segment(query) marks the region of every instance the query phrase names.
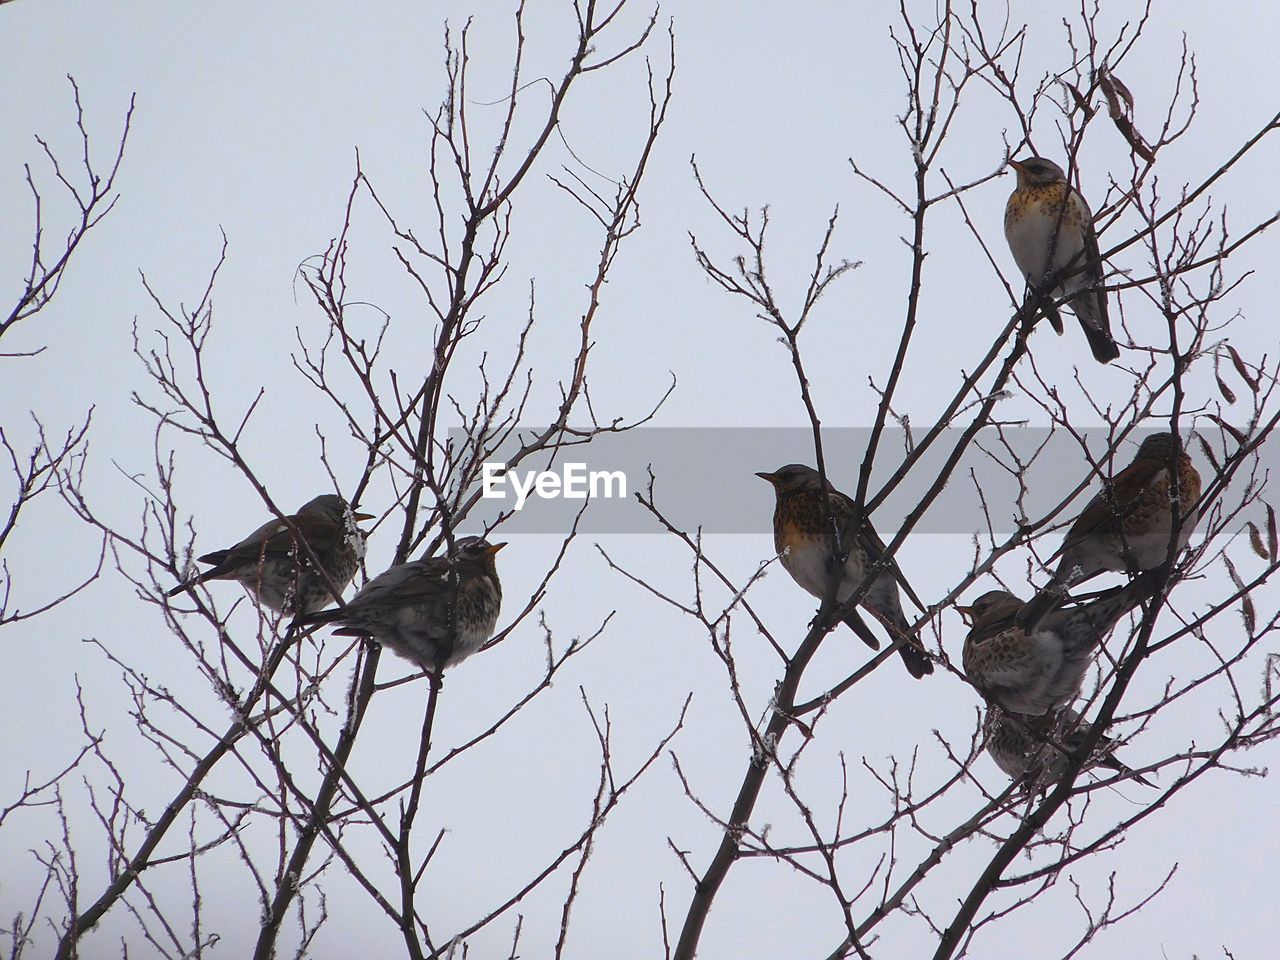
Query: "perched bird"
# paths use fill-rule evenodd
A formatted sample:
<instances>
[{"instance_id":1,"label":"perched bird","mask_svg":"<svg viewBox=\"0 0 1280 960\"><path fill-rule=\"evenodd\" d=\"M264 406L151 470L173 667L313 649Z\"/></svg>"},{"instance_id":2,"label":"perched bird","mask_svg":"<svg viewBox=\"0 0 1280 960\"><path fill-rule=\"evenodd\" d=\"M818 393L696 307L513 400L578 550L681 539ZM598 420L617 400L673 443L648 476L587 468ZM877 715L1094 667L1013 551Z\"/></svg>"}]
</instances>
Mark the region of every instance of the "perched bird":
<instances>
[{"instance_id":1,"label":"perched bird","mask_svg":"<svg viewBox=\"0 0 1280 960\"><path fill-rule=\"evenodd\" d=\"M1070 706L1035 719L1007 713L998 706L989 704L984 718L983 729L987 751L1003 772L1016 781L1025 779L1033 789L1041 788L1057 781L1064 775L1070 758L1082 745L1092 728L1091 723L1084 721ZM1103 734L1096 744L1084 766L1101 765L1148 786L1154 786L1151 782L1114 757L1115 741Z\"/></svg>"},{"instance_id":2,"label":"perched bird","mask_svg":"<svg viewBox=\"0 0 1280 960\"><path fill-rule=\"evenodd\" d=\"M1054 301L1067 297L1067 304L1080 323L1096 360L1106 364L1120 355L1111 333L1102 266L1092 214L1081 194L1069 185L1062 169L1056 163L1036 156L1020 161L1008 161L1017 173L1017 184L1007 201L1004 220L1006 237L1017 266L1033 290L1043 291L1046 283L1067 272L1046 295ZM1046 301L1043 309L1056 332L1062 334L1063 324L1055 304Z\"/></svg>"},{"instance_id":3,"label":"perched bird","mask_svg":"<svg viewBox=\"0 0 1280 960\"><path fill-rule=\"evenodd\" d=\"M762 472L755 474L771 483L775 490L774 541L783 566L802 588L820 600L828 593L833 565L832 535L819 474L807 465L789 464L772 473ZM933 672L933 666L903 615L897 584L901 576L895 562L888 560L859 603L905 640L898 650L909 673L918 679ZM835 597L842 602L860 585L869 566L881 561L886 547L865 519L857 529L848 533L847 559ZM843 532L856 512L852 501L827 483L832 514ZM879 642L855 609L843 620L871 649L879 649ZM923 604L907 589L913 600L923 609Z\"/></svg>"},{"instance_id":4,"label":"perched bird","mask_svg":"<svg viewBox=\"0 0 1280 960\"><path fill-rule=\"evenodd\" d=\"M344 607L312 613L300 619L303 625L339 623L338 635L369 636L429 672L437 673L475 653L493 635L501 603L501 588L494 557L506 543L491 544L479 537L462 537L455 542L455 550L448 558L438 557L397 564L368 582Z\"/></svg>"},{"instance_id":5,"label":"perched bird","mask_svg":"<svg viewBox=\"0 0 1280 960\"><path fill-rule=\"evenodd\" d=\"M1105 571L1146 571L1161 566L1168 557L1172 534L1171 477L1169 468L1175 457L1174 435L1165 432L1152 434L1143 441L1133 462L1119 472L1108 486L1090 501L1068 532L1056 556L1060 557L1053 579L1018 614L1018 623L1030 631L1051 611L1065 601L1068 587ZM1175 551L1184 549L1199 518L1200 476L1185 451L1177 452L1178 497L1181 520Z\"/></svg>"},{"instance_id":6,"label":"perched bird","mask_svg":"<svg viewBox=\"0 0 1280 960\"><path fill-rule=\"evenodd\" d=\"M1149 583L1141 576L1128 584L1108 591L1092 601L1049 613L1032 632L1019 627L1016 617L1023 604L1019 598L1003 590L989 591L968 607L956 607L972 624L964 643L962 661L965 674L987 701L1008 712L1029 717L1040 717L1068 706L1077 696L1097 648L1123 615L1137 607L1149 594Z\"/></svg>"},{"instance_id":7,"label":"perched bird","mask_svg":"<svg viewBox=\"0 0 1280 960\"><path fill-rule=\"evenodd\" d=\"M356 526L357 521L372 519L371 515L353 513L346 501L338 495L324 493L305 504L288 519L306 544L300 546L288 524L274 517L244 539L228 549L211 552L198 558L199 563L212 564L211 568L167 591L170 598L208 580L237 580L265 606L285 614L309 613L339 599L342 590L352 581L364 549L364 535ZM313 557L320 562L317 569Z\"/></svg>"}]
</instances>

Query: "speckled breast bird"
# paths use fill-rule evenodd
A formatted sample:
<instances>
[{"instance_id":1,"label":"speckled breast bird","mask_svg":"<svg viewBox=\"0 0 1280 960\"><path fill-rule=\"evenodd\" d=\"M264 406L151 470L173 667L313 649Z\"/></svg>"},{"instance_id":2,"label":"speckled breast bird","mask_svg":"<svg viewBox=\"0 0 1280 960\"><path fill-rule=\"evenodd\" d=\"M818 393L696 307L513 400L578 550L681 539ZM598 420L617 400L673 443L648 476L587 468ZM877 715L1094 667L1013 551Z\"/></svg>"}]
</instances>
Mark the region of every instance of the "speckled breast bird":
<instances>
[{"instance_id":1,"label":"speckled breast bird","mask_svg":"<svg viewBox=\"0 0 1280 960\"><path fill-rule=\"evenodd\" d=\"M785 568L800 587L821 600L828 591L833 561L830 530L819 473L806 465L790 464L770 473L756 473L774 486L776 501L773 523L775 547ZM933 672L933 666L903 615L898 588L901 575L895 562L889 560L859 603L906 641L897 649L909 673L918 679ZM882 559L885 547L866 520L852 537L837 593L838 602L847 599L861 583L869 567ZM854 514L854 502L827 483L831 506L836 522L844 529ZM854 609L843 620L871 649L879 649L879 641ZM924 607L908 588L913 601Z\"/></svg>"},{"instance_id":2,"label":"speckled breast bird","mask_svg":"<svg viewBox=\"0 0 1280 960\"><path fill-rule=\"evenodd\" d=\"M1030 790L1042 789L1058 781L1065 774L1070 758L1082 745L1093 727L1069 707L1038 718L1027 718L1007 713L995 705L989 705L984 717L983 728L987 752L1005 774L1015 781L1025 780ZM1114 757L1115 741L1104 735L1099 739L1084 766L1103 766L1145 785L1154 786L1151 782Z\"/></svg>"},{"instance_id":3,"label":"speckled breast bird","mask_svg":"<svg viewBox=\"0 0 1280 960\"><path fill-rule=\"evenodd\" d=\"M1056 556L1060 557L1052 581L1021 610L1017 619L1024 628L1034 629L1041 619L1064 601L1070 586L1106 571L1146 571L1161 566L1169 554L1174 514L1171 505L1172 486L1170 464L1175 461L1175 445L1172 433L1153 433L1143 441L1133 462L1113 478L1108 495L1106 488L1090 501L1068 532ZM1175 552L1184 549L1198 520L1201 479L1185 449L1176 454L1180 525Z\"/></svg>"},{"instance_id":4,"label":"speckled breast bird","mask_svg":"<svg viewBox=\"0 0 1280 960\"><path fill-rule=\"evenodd\" d=\"M1005 711L1029 717L1039 717L1067 706L1078 696L1084 677L1100 644L1124 615L1135 608L1149 595L1150 584L1142 577L1106 592L1090 602L1050 612L1033 631L1025 631L1015 620L1024 603L1008 591L996 590L982 595L970 607L956 607L973 624L964 642L962 661L965 674L987 701L996 704Z\"/></svg>"},{"instance_id":5,"label":"speckled breast bird","mask_svg":"<svg viewBox=\"0 0 1280 960\"><path fill-rule=\"evenodd\" d=\"M1048 295L1055 301L1064 298L1081 325L1096 360L1106 364L1120 355L1111 333L1101 259L1092 214L1081 194L1070 186L1061 167L1047 159L1033 157L1021 161L1009 160L1017 175L1017 183L1007 202L1004 221L1006 237L1017 266L1033 289L1042 290L1046 283L1065 270L1069 275L1056 284ZM1064 331L1057 307L1047 302L1042 308L1057 334Z\"/></svg>"},{"instance_id":6,"label":"speckled breast bird","mask_svg":"<svg viewBox=\"0 0 1280 960\"><path fill-rule=\"evenodd\" d=\"M491 544L480 537L459 537L450 558L438 557L397 564L368 582L344 607L314 613L301 619L303 625L337 623L339 635L368 636L429 672L436 673L473 655L493 635L501 605L501 584L496 570L495 555L506 543Z\"/></svg>"},{"instance_id":7,"label":"speckled breast bird","mask_svg":"<svg viewBox=\"0 0 1280 960\"><path fill-rule=\"evenodd\" d=\"M324 494L309 501L288 518L311 551L301 547L289 525L274 517L234 546L200 556L197 561L214 566L168 591L169 598L209 580L237 580L260 602L275 611L294 615L312 612L336 601L353 578L364 551L364 535L355 524L359 521L372 519L372 515L353 513L346 501L336 494ZM313 554L321 566L317 569L312 559Z\"/></svg>"}]
</instances>

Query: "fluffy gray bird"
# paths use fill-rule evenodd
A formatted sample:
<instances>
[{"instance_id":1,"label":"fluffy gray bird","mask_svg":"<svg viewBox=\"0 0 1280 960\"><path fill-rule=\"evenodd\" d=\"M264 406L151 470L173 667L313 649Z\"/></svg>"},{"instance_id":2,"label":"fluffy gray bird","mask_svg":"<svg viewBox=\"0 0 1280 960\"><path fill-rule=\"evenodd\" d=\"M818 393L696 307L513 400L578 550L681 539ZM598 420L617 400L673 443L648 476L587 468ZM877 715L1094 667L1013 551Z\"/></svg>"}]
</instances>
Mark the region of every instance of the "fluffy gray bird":
<instances>
[{"instance_id":1,"label":"fluffy gray bird","mask_svg":"<svg viewBox=\"0 0 1280 960\"><path fill-rule=\"evenodd\" d=\"M984 718L983 729L988 754L1013 781L1026 780L1031 789L1041 789L1059 780L1065 774L1069 759L1080 747L1093 727L1070 707L1039 717L1026 717L1007 713L995 704L989 704ZM1103 766L1148 786L1154 786L1151 782L1114 757L1115 741L1104 735L1097 742L1084 767Z\"/></svg>"},{"instance_id":2,"label":"fluffy gray bird","mask_svg":"<svg viewBox=\"0 0 1280 960\"><path fill-rule=\"evenodd\" d=\"M367 636L433 674L474 654L493 635L501 604L501 586L496 570L495 555L506 543L491 544L479 537L459 537L449 558L437 557L397 564L368 582L344 607L316 612L301 619L303 625L335 623L341 625L334 633L342 635Z\"/></svg>"},{"instance_id":3,"label":"fluffy gray bird","mask_svg":"<svg viewBox=\"0 0 1280 960\"><path fill-rule=\"evenodd\" d=\"M1018 625L1016 617L1024 602L1004 590L991 591L978 598L972 606L956 608L973 624L964 642L963 665L965 674L987 701L1009 712L1035 718L1065 708L1077 697L1096 650L1121 617L1138 606L1150 591L1146 578L1139 577L1127 585L1109 591L1089 602L1050 612L1030 633Z\"/></svg>"},{"instance_id":4,"label":"fluffy gray bird","mask_svg":"<svg viewBox=\"0 0 1280 960\"><path fill-rule=\"evenodd\" d=\"M324 494L309 501L288 518L307 546L299 545L289 525L274 517L244 539L228 549L211 552L198 558L199 563L212 564L211 568L167 591L170 598L205 582L218 579L239 581L261 604L284 614L307 614L339 599L342 590L352 581L364 548L364 536L355 523L373 518L369 515L353 513L346 501L338 495ZM312 555L320 562L317 570Z\"/></svg>"},{"instance_id":5,"label":"fluffy gray bird","mask_svg":"<svg viewBox=\"0 0 1280 960\"><path fill-rule=\"evenodd\" d=\"M1017 173L1017 183L1007 202L1004 222L1007 241L1020 271L1034 290L1041 290L1050 279L1064 270L1071 272L1047 294L1055 301L1068 296L1067 305L1077 317L1096 360L1106 364L1120 355L1111 333L1101 259L1091 211L1081 194L1070 186L1061 167L1046 158L1032 157L1021 161L1008 161ZM1046 302L1044 312L1058 335L1063 332L1062 320L1055 306Z\"/></svg>"},{"instance_id":6,"label":"fluffy gray bird","mask_svg":"<svg viewBox=\"0 0 1280 960\"><path fill-rule=\"evenodd\" d=\"M1118 473L1107 488L1095 495L1071 527L1056 555L1060 558L1052 580L1018 614L1019 625L1033 631L1042 619L1066 599L1068 587L1103 572L1144 571L1160 567L1168 557L1174 515L1171 506L1172 487L1170 465L1174 461L1175 447L1173 434L1162 432L1145 437L1133 462ZM1177 458L1179 510L1181 521L1175 552L1184 549L1198 520L1201 479L1189 456L1181 450Z\"/></svg>"},{"instance_id":7,"label":"fluffy gray bird","mask_svg":"<svg viewBox=\"0 0 1280 960\"><path fill-rule=\"evenodd\" d=\"M775 490L774 543L784 568L803 589L820 599L826 595L830 581L833 559L830 528L819 473L811 467L791 463L771 473L763 472L755 474L771 483ZM933 672L933 665L907 623L901 607L898 585L901 575L895 562L888 562L859 603L907 641L897 649L909 673L917 679ZM845 601L862 581L869 566L881 561L886 547L865 519L846 546L848 555L837 591L837 601ZM827 483L827 489L834 518L843 531L855 513L853 501ZM843 620L871 649L879 649L879 642L855 609ZM907 589L913 600L924 610L923 604Z\"/></svg>"}]
</instances>

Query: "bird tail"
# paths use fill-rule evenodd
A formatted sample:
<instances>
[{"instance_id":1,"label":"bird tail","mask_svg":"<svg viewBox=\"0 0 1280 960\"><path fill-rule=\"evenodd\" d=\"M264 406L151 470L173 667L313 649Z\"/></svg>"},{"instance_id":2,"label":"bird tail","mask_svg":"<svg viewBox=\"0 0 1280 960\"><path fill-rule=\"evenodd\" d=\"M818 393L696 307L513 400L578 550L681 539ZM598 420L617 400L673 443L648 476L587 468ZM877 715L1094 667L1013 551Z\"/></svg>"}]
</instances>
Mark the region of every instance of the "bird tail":
<instances>
[{"instance_id":1,"label":"bird tail","mask_svg":"<svg viewBox=\"0 0 1280 960\"><path fill-rule=\"evenodd\" d=\"M1119 357L1119 349L1111 335L1090 325L1082 319L1081 326L1089 343L1093 356L1099 363L1106 364Z\"/></svg>"},{"instance_id":2,"label":"bird tail","mask_svg":"<svg viewBox=\"0 0 1280 960\"><path fill-rule=\"evenodd\" d=\"M295 618L294 623L299 626L311 626L328 624L337 621L345 612L343 608L332 608L330 609L317 611L300 615Z\"/></svg>"},{"instance_id":3,"label":"bird tail","mask_svg":"<svg viewBox=\"0 0 1280 960\"><path fill-rule=\"evenodd\" d=\"M1060 606L1067 598L1065 590L1057 581L1053 581L1019 609L1015 617L1017 625L1027 633L1033 632L1046 617Z\"/></svg>"},{"instance_id":4,"label":"bird tail","mask_svg":"<svg viewBox=\"0 0 1280 960\"><path fill-rule=\"evenodd\" d=\"M1147 571L1138 575L1126 585L1118 586L1105 591L1092 601L1086 607L1090 621L1099 635L1109 632L1120 619L1153 595L1158 571Z\"/></svg>"},{"instance_id":5,"label":"bird tail","mask_svg":"<svg viewBox=\"0 0 1280 960\"><path fill-rule=\"evenodd\" d=\"M889 619L895 632L905 638L897 648L906 668L913 678L919 679L933 672L933 663L927 656L917 638L911 633L910 628L900 611ZM880 642L857 612L853 611L843 620L872 650L880 649ZM884 619L875 610L878 619Z\"/></svg>"},{"instance_id":6,"label":"bird tail","mask_svg":"<svg viewBox=\"0 0 1280 960\"><path fill-rule=\"evenodd\" d=\"M200 584L204 583L213 578L218 571L216 569L207 571L191 579L179 583L166 592L165 596L169 598L175 597L182 593L190 590Z\"/></svg>"},{"instance_id":7,"label":"bird tail","mask_svg":"<svg viewBox=\"0 0 1280 960\"><path fill-rule=\"evenodd\" d=\"M1115 739L1104 734L1099 739L1094 748L1093 753L1096 763L1149 787L1155 787L1155 784L1115 757L1113 752L1116 746ZM1091 731L1091 723L1082 723L1067 737L1064 745L1070 750L1074 751L1079 749L1085 738Z\"/></svg>"},{"instance_id":8,"label":"bird tail","mask_svg":"<svg viewBox=\"0 0 1280 960\"><path fill-rule=\"evenodd\" d=\"M934 665L924 652L918 641L915 637L911 637L899 646L898 651L908 671L913 678L920 679L934 672Z\"/></svg>"},{"instance_id":9,"label":"bird tail","mask_svg":"<svg viewBox=\"0 0 1280 960\"><path fill-rule=\"evenodd\" d=\"M1119 357L1119 349L1112 336L1105 308L1104 294L1099 291L1088 290L1072 300L1070 304L1089 343L1094 358L1099 362L1105 364Z\"/></svg>"},{"instance_id":10,"label":"bird tail","mask_svg":"<svg viewBox=\"0 0 1280 960\"><path fill-rule=\"evenodd\" d=\"M1145 786L1153 787L1157 785L1108 753L1099 760L1100 764Z\"/></svg>"},{"instance_id":11,"label":"bird tail","mask_svg":"<svg viewBox=\"0 0 1280 960\"><path fill-rule=\"evenodd\" d=\"M205 571L193 578L178 584L166 593L166 597L171 598L198 585L213 579L217 579L227 572L222 566L230 552L229 550L219 550L197 557L198 562L212 565L211 569Z\"/></svg>"},{"instance_id":12,"label":"bird tail","mask_svg":"<svg viewBox=\"0 0 1280 960\"><path fill-rule=\"evenodd\" d=\"M880 649L880 642L855 609L845 617L843 622L871 649L876 650Z\"/></svg>"},{"instance_id":13,"label":"bird tail","mask_svg":"<svg viewBox=\"0 0 1280 960\"><path fill-rule=\"evenodd\" d=\"M899 635L897 650L907 670L913 678L919 679L934 672L933 664L927 656L919 639L912 631L903 614L898 609L891 619L895 633Z\"/></svg>"},{"instance_id":14,"label":"bird tail","mask_svg":"<svg viewBox=\"0 0 1280 960\"><path fill-rule=\"evenodd\" d=\"M1064 332L1064 327L1061 315L1056 305L1047 298L1041 311L1057 335L1061 336Z\"/></svg>"},{"instance_id":15,"label":"bird tail","mask_svg":"<svg viewBox=\"0 0 1280 960\"><path fill-rule=\"evenodd\" d=\"M337 636L366 637L371 637L369 630L356 627L345 626L334 630L333 634ZM328 623L333 621L324 621Z\"/></svg>"}]
</instances>

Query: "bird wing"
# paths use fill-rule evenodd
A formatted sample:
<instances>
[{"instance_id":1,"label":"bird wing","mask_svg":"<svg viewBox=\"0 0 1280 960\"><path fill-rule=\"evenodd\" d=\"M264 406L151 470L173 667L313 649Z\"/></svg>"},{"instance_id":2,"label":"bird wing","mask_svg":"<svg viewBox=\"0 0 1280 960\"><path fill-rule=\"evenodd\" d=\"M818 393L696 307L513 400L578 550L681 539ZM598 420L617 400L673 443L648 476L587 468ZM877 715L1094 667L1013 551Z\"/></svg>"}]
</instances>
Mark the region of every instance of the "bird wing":
<instances>
[{"instance_id":1,"label":"bird wing","mask_svg":"<svg viewBox=\"0 0 1280 960\"><path fill-rule=\"evenodd\" d=\"M866 517L864 511L856 507L855 502L849 497L828 484L828 491L835 520L842 525L842 532L847 529L850 521L855 516L859 516L861 523L853 534L865 552L870 563L879 564L884 557L887 548ZM925 611L926 607L911 587L894 559L890 559L884 566L920 610ZM855 627L854 629L867 643L871 642Z\"/></svg>"},{"instance_id":2,"label":"bird wing","mask_svg":"<svg viewBox=\"0 0 1280 960\"><path fill-rule=\"evenodd\" d=\"M975 649L982 647L987 641L1009 629L1013 624L1013 616L1011 615L979 624L971 628L966 640L966 646L970 645Z\"/></svg>"},{"instance_id":3,"label":"bird wing","mask_svg":"<svg viewBox=\"0 0 1280 960\"><path fill-rule=\"evenodd\" d=\"M844 623L869 647L874 650L879 650L880 644L878 639L855 608L844 619Z\"/></svg>"},{"instance_id":4,"label":"bird wing","mask_svg":"<svg viewBox=\"0 0 1280 960\"><path fill-rule=\"evenodd\" d=\"M1165 464L1155 459L1145 457L1137 459L1113 478L1109 497L1107 489L1100 491L1086 506L1071 528L1063 544L1063 549L1084 536L1092 534L1108 524L1121 520L1135 509L1140 493L1155 480L1158 473L1166 468Z\"/></svg>"},{"instance_id":5,"label":"bird wing","mask_svg":"<svg viewBox=\"0 0 1280 960\"><path fill-rule=\"evenodd\" d=\"M864 518L857 534L870 562L875 565L882 562L886 551L886 545L866 518ZM890 558L884 565L910 599L922 612L928 609L915 592L905 577L895 559Z\"/></svg>"},{"instance_id":6,"label":"bird wing","mask_svg":"<svg viewBox=\"0 0 1280 960\"><path fill-rule=\"evenodd\" d=\"M233 568L256 563L260 560L284 559L296 554L294 535L288 524L277 518L272 518L247 537L229 549L210 553L200 557L198 561ZM317 553L331 549L335 546L339 537L346 534L342 527L325 518L309 514L301 514L288 517L308 545Z\"/></svg>"},{"instance_id":7,"label":"bird wing","mask_svg":"<svg viewBox=\"0 0 1280 960\"><path fill-rule=\"evenodd\" d=\"M229 548L208 553L197 558L199 562L221 565L225 564L236 565L247 563L256 560L263 542L269 538L271 534L282 527L281 521L273 517L241 541Z\"/></svg>"},{"instance_id":8,"label":"bird wing","mask_svg":"<svg viewBox=\"0 0 1280 960\"><path fill-rule=\"evenodd\" d=\"M1127 584L1104 591L1088 602L1056 610L1046 618L1044 626L1062 637L1066 633L1064 625L1077 617L1090 628L1081 635L1090 648L1096 647L1103 637L1110 632L1123 617L1136 608L1152 595L1158 571L1147 571L1137 576Z\"/></svg>"},{"instance_id":9,"label":"bird wing","mask_svg":"<svg viewBox=\"0 0 1280 960\"><path fill-rule=\"evenodd\" d=\"M289 519L301 535L306 544L316 553L325 553L335 548L346 535L345 524L333 521L330 517L308 512L291 516ZM294 550L294 535L287 525L280 524L280 529L272 535L267 544L267 555L273 557L289 556Z\"/></svg>"},{"instance_id":10,"label":"bird wing","mask_svg":"<svg viewBox=\"0 0 1280 960\"><path fill-rule=\"evenodd\" d=\"M368 582L347 606L357 606L369 603L381 604L386 603L402 606L415 605L443 593L450 588L447 579L449 567L447 561L442 558L433 558L425 560L413 561L393 566Z\"/></svg>"},{"instance_id":11,"label":"bird wing","mask_svg":"<svg viewBox=\"0 0 1280 960\"><path fill-rule=\"evenodd\" d=\"M1085 260L1083 275L1090 281L1090 285L1098 287L1095 298L1101 330L1108 333L1110 329L1107 302L1107 298L1101 288L1103 281L1103 265L1092 213L1082 195L1076 194L1083 217L1084 248L1083 253Z\"/></svg>"}]
</instances>

